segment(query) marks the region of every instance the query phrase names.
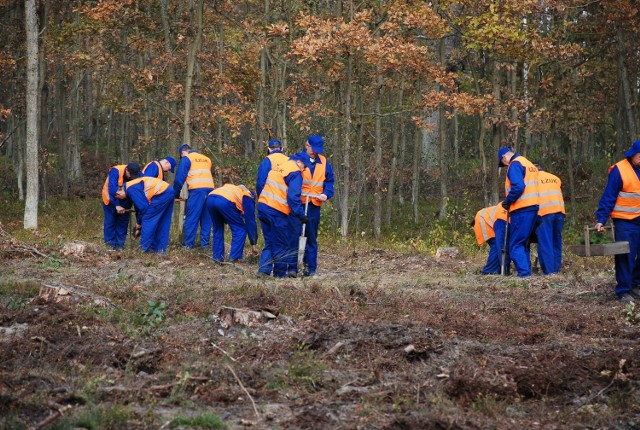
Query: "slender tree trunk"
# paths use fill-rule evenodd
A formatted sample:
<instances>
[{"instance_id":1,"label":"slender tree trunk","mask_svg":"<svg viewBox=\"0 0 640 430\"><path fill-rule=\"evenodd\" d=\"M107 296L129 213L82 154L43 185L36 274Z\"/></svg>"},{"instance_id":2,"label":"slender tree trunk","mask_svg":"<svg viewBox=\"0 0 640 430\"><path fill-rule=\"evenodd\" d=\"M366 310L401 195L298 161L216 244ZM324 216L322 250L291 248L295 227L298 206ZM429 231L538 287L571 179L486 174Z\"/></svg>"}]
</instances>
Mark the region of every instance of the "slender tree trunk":
<instances>
[{"instance_id":1,"label":"slender tree trunk","mask_svg":"<svg viewBox=\"0 0 640 430\"><path fill-rule=\"evenodd\" d=\"M427 130L417 129L414 137L414 148L412 168L412 201L414 220L414 224L419 224L419 203L420 181L420 161L422 157L421 150L422 150L423 134L428 132Z\"/></svg>"},{"instance_id":2,"label":"slender tree trunk","mask_svg":"<svg viewBox=\"0 0 640 430\"><path fill-rule=\"evenodd\" d=\"M160 4L161 8L161 15L164 37L165 52L170 60L173 56L173 44L172 31L168 15L168 0L161 0ZM172 100L166 101L170 115L167 121L167 127L168 141L171 143L176 143L178 137L177 128L171 124L178 118L177 107L177 103ZM176 81L175 76L175 71L173 61L168 61L167 66L167 81L173 84ZM168 146L165 146L165 151L169 150Z\"/></svg>"},{"instance_id":3,"label":"slender tree trunk","mask_svg":"<svg viewBox=\"0 0 640 430\"><path fill-rule=\"evenodd\" d=\"M398 161L398 149L400 137L400 131L402 120L402 112L398 118L398 122L394 121L391 154L392 159L390 168L389 181L387 192L386 205L386 216L385 221L387 226L391 225L393 198L395 194L397 169ZM402 78L399 86L397 110L401 111L403 106L404 86L404 80Z\"/></svg>"},{"instance_id":4,"label":"slender tree trunk","mask_svg":"<svg viewBox=\"0 0 640 430\"><path fill-rule=\"evenodd\" d=\"M375 173L374 208L374 218L373 227L374 237L379 237L381 233L382 191L382 182L383 178L382 171L382 127L381 108L383 87L384 85L383 76L379 74L378 77L375 100Z\"/></svg>"},{"instance_id":5,"label":"slender tree trunk","mask_svg":"<svg viewBox=\"0 0 640 430\"><path fill-rule=\"evenodd\" d=\"M341 234L344 239L348 233L349 211L350 166L350 149L351 144L350 140L351 128L351 108L353 64L353 59L350 54L347 59L347 63L344 106L344 113L345 117L344 130L343 163L342 192L340 205L341 213Z\"/></svg>"},{"instance_id":6,"label":"slender tree trunk","mask_svg":"<svg viewBox=\"0 0 640 430\"><path fill-rule=\"evenodd\" d=\"M203 23L203 14L204 0L196 0L195 5L195 9L196 35L189 47L187 62L187 70L185 82L184 117L183 143L191 145L191 105L193 78L196 59L196 55L199 49L202 35Z\"/></svg>"},{"instance_id":7,"label":"slender tree trunk","mask_svg":"<svg viewBox=\"0 0 640 430\"><path fill-rule=\"evenodd\" d=\"M448 201L448 162L447 153L448 155L447 134L447 120L445 116L445 111L443 107L439 107L438 123L439 155L440 181L440 197L439 219L445 219L447 215Z\"/></svg>"},{"instance_id":8,"label":"slender tree trunk","mask_svg":"<svg viewBox=\"0 0 640 430\"><path fill-rule=\"evenodd\" d=\"M626 59L625 38L625 34L622 26L619 26L617 30L618 54L618 66L621 76L624 101L624 106L626 115L627 125L631 140L636 140L638 137L635 119L633 101L633 97L628 77L628 69Z\"/></svg>"},{"instance_id":9,"label":"slender tree trunk","mask_svg":"<svg viewBox=\"0 0 640 430\"><path fill-rule=\"evenodd\" d=\"M40 110L38 95L39 86L38 79L38 62L39 57L38 36L39 32L37 18L36 0L25 0L25 25L27 44L27 82L26 105L26 152L27 184L24 217L24 229L36 229L38 225L38 194L39 190L38 149Z\"/></svg>"}]
</instances>

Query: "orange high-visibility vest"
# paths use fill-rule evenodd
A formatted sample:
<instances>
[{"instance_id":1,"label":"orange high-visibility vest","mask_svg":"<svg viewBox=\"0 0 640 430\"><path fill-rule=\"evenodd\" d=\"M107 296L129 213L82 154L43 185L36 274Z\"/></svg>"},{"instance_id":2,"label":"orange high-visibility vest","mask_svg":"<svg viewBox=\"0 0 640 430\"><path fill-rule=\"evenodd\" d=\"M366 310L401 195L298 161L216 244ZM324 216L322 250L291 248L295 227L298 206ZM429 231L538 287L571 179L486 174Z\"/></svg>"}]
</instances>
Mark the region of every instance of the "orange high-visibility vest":
<instances>
[{"instance_id":1,"label":"orange high-visibility vest","mask_svg":"<svg viewBox=\"0 0 640 430\"><path fill-rule=\"evenodd\" d=\"M212 164L210 159L201 153L195 152L191 152L185 157L189 158L191 165L187 175L186 182L189 190L203 188L215 188L211 170Z\"/></svg>"},{"instance_id":2,"label":"orange high-visibility vest","mask_svg":"<svg viewBox=\"0 0 640 430\"><path fill-rule=\"evenodd\" d=\"M152 177L140 177L130 181L126 185L126 189L141 182L145 183L144 184L144 192L150 204L152 197L161 193L168 189L170 184L162 180Z\"/></svg>"},{"instance_id":3,"label":"orange high-visibility vest","mask_svg":"<svg viewBox=\"0 0 640 430\"><path fill-rule=\"evenodd\" d=\"M520 155L517 160L525 169L524 183L525 185L523 192L516 202L512 203L510 207L510 211L514 211L526 207L539 205L539 173L537 168L530 161ZM510 193L511 185L508 175L508 169L511 168L511 162L507 170L507 177L505 183L505 197Z\"/></svg>"},{"instance_id":4,"label":"orange high-visibility vest","mask_svg":"<svg viewBox=\"0 0 640 430\"><path fill-rule=\"evenodd\" d=\"M324 182L326 178L326 159L323 155L317 154L317 156L321 161L321 163L316 163L314 172L312 177L310 169L305 169L302 174L303 178L302 193L302 203L306 203L308 198L305 196L306 194L317 195L322 194L324 190ZM314 205L321 206L323 202L315 197L311 197L311 201Z\"/></svg>"},{"instance_id":5,"label":"orange high-visibility vest","mask_svg":"<svg viewBox=\"0 0 640 430\"><path fill-rule=\"evenodd\" d=\"M147 168L147 167L153 163L154 163L157 165L158 173L156 177L158 179L163 180L164 178L164 172L161 164L156 160L155 160L148 163L145 166L142 170L144 172Z\"/></svg>"},{"instance_id":6,"label":"orange high-visibility vest","mask_svg":"<svg viewBox=\"0 0 640 430\"><path fill-rule=\"evenodd\" d=\"M276 169L290 159L286 155L280 152L275 152L268 155L267 156L271 163L271 170Z\"/></svg>"},{"instance_id":7,"label":"orange high-visibility vest","mask_svg":"<svg viewBox=\"0 0 640 430\"><path fill-rule=\"evenodd\" d=\"M236 208L244 215L244 211L242 201L245 196L253 198L251 192L243 185L238 186L231 184L225 184L225 185L214 190L209 193L209 195L218 195L223 197L235 204Z\"/></svg>"},{"instance_id":8,"label":"orange high-visibility vest","mask_svg":"<svg viewBox=\"0 0 640 430\"><path fill-rule=\"evenodd\" d=\"M109 176L108 174L102 189L102 199L105 205L109 205L110 201L108 188ZM124 182L124 172L127 165L117 165L110 167L109 173L111 169L116 169L119 171L118 188L122 186Z\"/></svg>"},{"instance_id":9,"label":"orange high-visibility vest","mask_svg":"<svg viewBox=\"0 0 640 430\"><path fill-rule=\"evenodd\" d=\"M621 176L623 185L617 197L613 211L611 213L611 218L630 220L640 216L640 182L634 169L628 160L624 159L609 168L609 173L614 166L617 166Z\"/></svg>"},{"instance_id":10,"label":"orange high-visibility vest","mask_svg":"<svg viewBox=\"0 0 640 430\"><path fill-rule=\"evenodd\" d=\"M260 195L258 202L266 204L268 206L288 215L291 212L287 202L287 193L288 187L284 179L288 175L293 172L300 170L296 162L292 160L286 160L288 161L279 166L277 170L271 170L268 175L262 192Z\"/></svg>"},{"instance_id":11,"label":"orange high-visibility vest","mask_svg":"<svg viewBox=\"0 0 640 430\"><path fill-rule=\"evenodd\" d=\"M565 214L565 207L561 187L561 180L556 176L545 171L539 171L539 210L538 215L543 216L555 213L560 213Z\"/></svg>"},{"instance_id":12,"label":"orange high-visibility vest","mask_svg":"<svg viewBox=\"0 0 640 430\"><path fill-rule=\"evenodd\" d=\"M478 244L478 245L482 245L491 239L495 237L494 225L496 220L507 220L507 212L500 203L494 206L485 208L478 211L475 217L474 230Z\"/></svg>"}]
</instances>

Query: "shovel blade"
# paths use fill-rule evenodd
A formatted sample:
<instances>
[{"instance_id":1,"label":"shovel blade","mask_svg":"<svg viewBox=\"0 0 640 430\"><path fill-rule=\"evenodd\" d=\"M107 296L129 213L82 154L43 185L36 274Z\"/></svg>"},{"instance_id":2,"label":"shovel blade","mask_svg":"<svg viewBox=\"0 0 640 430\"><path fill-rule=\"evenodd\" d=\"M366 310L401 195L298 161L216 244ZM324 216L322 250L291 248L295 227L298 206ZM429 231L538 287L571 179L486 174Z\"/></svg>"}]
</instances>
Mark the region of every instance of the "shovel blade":
<instances>
[{"instance_id":1,"label":"shovel blade","mask_svg":"<svg viewBox=\"0 0 640 430\"><path fill-rule=\"evenodd\" d=\"M301 236L300 238L299 236L298 257L297 264L299 272L302 268L303 262L305 249L306 247L307 239L305 236Z\"/></svg>"}]
</instances>

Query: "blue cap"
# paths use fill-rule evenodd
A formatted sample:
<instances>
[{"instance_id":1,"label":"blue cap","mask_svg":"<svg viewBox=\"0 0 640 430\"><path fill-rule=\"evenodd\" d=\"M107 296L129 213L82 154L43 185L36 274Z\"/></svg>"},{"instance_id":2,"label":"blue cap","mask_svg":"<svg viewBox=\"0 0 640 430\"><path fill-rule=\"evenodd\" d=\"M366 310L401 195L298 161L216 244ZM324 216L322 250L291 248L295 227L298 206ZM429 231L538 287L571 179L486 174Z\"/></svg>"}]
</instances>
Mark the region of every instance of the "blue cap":
<instances>
[{"instance_id":1,"label":"blue cap","mask_svg":"<svg viewBox=\"0 0 640 430\"><path fill-rule=\"evenodd\" d=\"M505 164L502 163L502 159L504 156L506 154L511 151L512 153L513 151L513 149L512 148L508 146L503 146L505 147L500 148L498 152L498 166L501 167L505 167Z\"/></svg>"},{"instance_id":2,"label":"blue cap","mask_svg":"<svg viewBox=\"0 0 640 430\"><path fill-rule=\"evenodd\" d=\"M170 170L171 173L174 173L176 164L176 160L172 157L170 156L165 157L165 159L169 162L171 167Z\"/></svg>"},{"instance_id":3,"label":"blue cap","mask_svg":"<svg viewBox=\"0 0 640 430\"><path fill-rule=\"evenodd\" d=\"M635 154L640 153L640 140L638 140L634 142L629 150L624 153L625 157L633 157Z\"/></svg>"},{"instance_id":4,"label":"blue cap","mask_svg":"<svg viewBox=\"0 0 640 430\"><path fill-rule=\"evenodd\" d=\"M190 150L191 148L188 144L184 144L180 146L178 152L179 156L181 156L182 152L186 150Z\"/></svg>"},{"instance_id":5,"label":"blue cap","mask_svg":"<svg viewBox=\"0 0 640 430\"><path fill-rule=\"evenodd\" d=\"M305 165L305 166L309 168L311 167L311 163L309 155L304 151L293 154L289 159L294 161L298 160L302 161Z\"/></svg>"},{"instance_id":6,"label":"blue cap","mask_svg":"<svg viewBox=\"0 0 640 430\"><path fill-rule=\"evenodd\" d=\"M126 169L128 170L129 174L132 179L139 177L140 173L140 166L138 163L132 162L128 164L127 163Z\"/></svg>"},{"instance_id":7,"label":"blue cap","mask_svg":"<svg viewBox=\"0 0 640 430\"><path fill-rule=\"evenodd\" d=\"M323 138L321 136L317 135L312 135L308 137L308 142L313 152L319 154L323 154L324 152L323 146L324 142Z\"/></svg>"},{"instance_id":8,"label":"blue cap","mask_svg":"<svg viewBox=\"0 0 640 430\"><path fill-rule=\"evenodd\" d=\"M282 146L281 140L273 139L268 142L268 147L271 148L281 148Z\"/></svg>"}]
</instances>

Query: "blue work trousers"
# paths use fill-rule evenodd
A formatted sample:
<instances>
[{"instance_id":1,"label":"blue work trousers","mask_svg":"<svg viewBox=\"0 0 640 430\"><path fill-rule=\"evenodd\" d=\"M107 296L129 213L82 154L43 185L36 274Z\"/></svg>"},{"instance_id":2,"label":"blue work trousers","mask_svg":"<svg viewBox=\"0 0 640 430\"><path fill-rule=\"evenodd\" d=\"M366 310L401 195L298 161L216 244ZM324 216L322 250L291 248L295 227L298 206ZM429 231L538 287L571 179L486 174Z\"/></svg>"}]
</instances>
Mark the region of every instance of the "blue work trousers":
<instances>
[{"instance_id":1,"label":"blue work trousers","mask_svg":"<svg viewBox=\"0 0 640 430\"><path fill-rule=\"evenodd\" d=\"M631 289L640 286L640 224L634 220L613 219L615 230L615 241L629 241L629 254L619 254L615 255L615 272L617 284L614 290L618 296L629 293Z\"/></svg>"},{"instance_id":2,"label":"blue work trousers","mask_svg":"<svg viewBox=\"0 0 640 430\"><path fill-rule=\"evenodd\" d=\"M212 256L212 260L222 262L224 259L225 250L224 237L225 224L229 225L231 232L231 246L229 258L234 260L243 258L246 239L247 231L243 214L237 208L235 204L224 197L219 195L209 195L206 202L207 209L211 217L213 229Z\"/></svg>"},{"instance_id":3,"label":"blue work trousers","mask_svg":"<svg viewBox=\"0 0 640 430\"><path fill-rule=\"evenodd\" d=\"M206 201L208 194L214 189L210 188L200 188L190 190L186 205L184 225L184 236L182 245L188 248L193 248L195 245L196 234L198 230L198 226L200 226L200 247L206 247L209 245L211 233L211 219L206 207Z\"/></svg>"},{"instance_id":4,"label":"blue work trousers","mask_svg":"<svg viewBox=\"0 0 640 430\"><path fill-rule=\"evenodd\" d=\"M495 220L494 227L495 238L489 239L488 244L490 248L487 262L482 271L483 274L501 274L502 254L502 250L505 245L506 222L502 220ZM510 271L510 262L508 248L506 250L506 257L507 265L505 269L507 275Z\"/></svg>"},{"instance_id":5,"label":"blue work trousers","mask_svg":"<svg viewBox=\"0 0 640 430\"><path fill-rule=\"evenodd\" d=\"M305 231L305 235L307 239L306 247L304 255L304 264L306 268L306 274L310 275L316 273L317 268L318 246L317 240L320 221L321 207L309 202L307 210L308 223L306 224Z\"/></svg>"},{"instance_id":6,"label":"blue work trousers","mask_svg":"<svg viewBox=\"0 0 640 430\"><path fill-rule=\"evenodd\" d=\"M166 253L168 247L171 223L175 196L172 188L168 188L163 193L153 196L150 204L142 216L140 247L145 253L153 250L154 253Z\"/></svg>"},{"instance_id":7,"label":"blue work trousers","mask_svg":"<svg viewBox=\"0 0 640 430\"><path fill-rule=\"evenodd\" d=\"M556 213L548 214L540 218L540 223L536 229L536 234L538 242L537 249L540 266L545 275L551 274L559 272L562 261L562 232L565 216L560 212Z\"/></svg>"},{"instance_id":8,"label":"blue work trousers","mask_svg":"<svg viewBox=\"0 0 640 430\"><path fill-rule=\"evenodd\" d=\"M275 211L268 213L258 210L258 217L261 223L265 244L268 244L270 251L270 260L261 255L259 271L267 273L272 264L274 277L285 277L290 269L295 270L297 256L297 237L299 233L296 236L290 217L286 214ZM295 240L296 245L292 245Z\"/></svg>"},{"instance_id":9,"label":"blue work trousers","mask_svg":"<svg viewBox=\"0 0 640 430\"><path fill-rule=\"evenodd\" d=\"M103 234L105 244L114 248L115 249L121 249L125 243L130 217L130 213L120 214L116 212L115 206L107 205L102 203L104 215ZM129 209L126 206L125 209Z\"/></svg>"},{"instance_id":10,"label":"blue work trousers","mask_svg":"<svg viewBox=\"0 0 640 430\"><path fill-rule=\"evenodd\" d=\"M515 266L518 277L526 277L531 275L531 265L529 247L529 239L534 231L538 215L536 210L519 210L510 214L510 220L508 230L509 254Z\"/></svg>"}]
</instances>

